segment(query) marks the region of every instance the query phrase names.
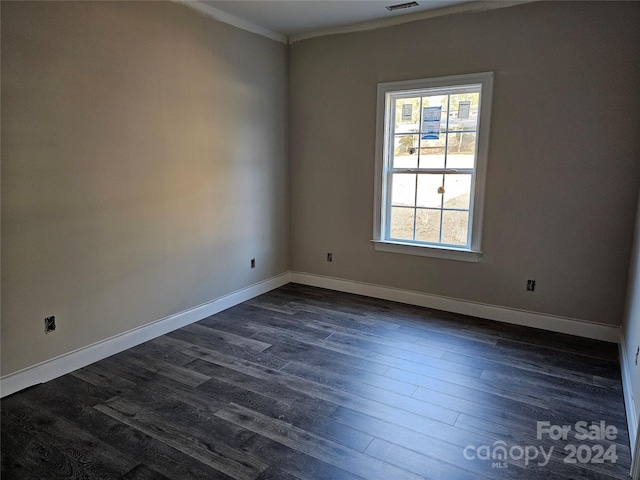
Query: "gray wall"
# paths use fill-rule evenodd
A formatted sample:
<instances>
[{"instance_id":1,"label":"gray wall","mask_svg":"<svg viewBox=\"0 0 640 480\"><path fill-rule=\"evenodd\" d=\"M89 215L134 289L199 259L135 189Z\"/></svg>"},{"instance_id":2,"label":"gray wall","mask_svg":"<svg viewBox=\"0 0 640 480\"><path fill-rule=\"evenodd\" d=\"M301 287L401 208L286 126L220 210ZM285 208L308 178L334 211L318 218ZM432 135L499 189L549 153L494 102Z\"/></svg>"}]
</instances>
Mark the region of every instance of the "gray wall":
<instances>
[{"instance_id":1,"label":"gray wall","mask_svg":"<svg viewBox=\"0 0 640 480\"><path fill-rule=\"evenodd\" d=\"M640 180L640 89L640 68L635 46L640 43L640 7L636 2L588 3L537 3L492 11L436 18L374 31L315 38L286 46L211 20L177 3L155 2L2 2L2 80L1 262L2 376L185 310L290 269L539 312L618 325L622 317L636 201ZM377 82L485 71L496 71L482 263L474 264L377 252L371 247L375 121L375 90ZM43 317L53 314L58 318L58 331L44 335ZM526 278L538 280L536 293L524 292ZM334 263L325 263L326 251L334 252ZM257 269L249 270L249 258L257 258ZM639 335L630 322L627 338ZM291 122L287 132L287 100Z\"/></svg>"},{"instance_id":2,"label":"gray wall","mask_svg":"<svg viewBox=\"0 0 640 480\"><path fill-rule=\"evenodd\" d=\"M7 374L204 303L289 270L289 244L287 132L287 46L209 19L180 4L163 2L2 2L2 375ZM44 336L43 317L53 314L57 316L57 332ZM257 258L257 269L248 268L252 257Z\"/></svg>"},{"instance_id":3,"label":"gray wall","mask_svg":"<svg viewBox=\"0 0 640 480\"><path fill-rule=\"evenodd\" d=\"M290 125L292 270L370 283L518 309L615 325L622 319L640 171L640 96L639 81L640 5L636 2L538 2L504 9L435 18L377 30L315 38L295 43L290 50ZM482 262L477 264L373 251L372 239L376 83L381 82L478 72L496 72L487 180ZM528 278L538 281L534 294L524 290ZM324 261L328 250L334 252L333 264Z\"/></svg>"}]
</instances>

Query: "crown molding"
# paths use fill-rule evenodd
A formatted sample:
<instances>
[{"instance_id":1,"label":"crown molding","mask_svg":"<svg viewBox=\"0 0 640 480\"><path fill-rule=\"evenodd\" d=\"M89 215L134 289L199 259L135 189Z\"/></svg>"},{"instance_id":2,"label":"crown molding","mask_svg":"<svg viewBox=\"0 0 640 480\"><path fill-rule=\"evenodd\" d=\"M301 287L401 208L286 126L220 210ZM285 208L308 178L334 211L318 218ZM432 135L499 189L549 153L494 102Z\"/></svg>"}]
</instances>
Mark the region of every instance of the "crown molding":
<instances>
[{"instance_id":1,"label":"crown molding","mask_svg":"<svg viewBox=\"0 0 640 480\"><path fill-rule=\"evenodd\" d=\"M180 3L216 20L284 44L292 44L296 42L316 37L338 34L351 33L377 29L437 17L462 13L480 12L510 7L540 1L542 0L481 0L430 10L357 23L344 26L287 36L222 11L198 0L170 0L176 3Z\"/></svg>"},{"instance_id":2,"label":"crown molding","mask_svg":"<svg viewBox=\"0 0 640 480\"><path fill-rule=\"evenodd\" d=\"M289 37L289 44L315 37L364 31L377 29L432 18L462 13L476 12L480 12L510 7L535 2L541 0L480 0L441 8L374 20L354 24L350 25L294 35Z\"/></svg>"},{"instance_id":3,"label":"crown molding","mask_svg":"<svg viewBox=\"0 0 640 480\"><path fill-rule=\"evenodd\" d=\"M286 36L250 22L222 11L196 0L171 0L176 3L180 3L216 20L233 26L240 29L251 32L276 41L287 44L289 39Z\"/></svg>"}]
</instances>

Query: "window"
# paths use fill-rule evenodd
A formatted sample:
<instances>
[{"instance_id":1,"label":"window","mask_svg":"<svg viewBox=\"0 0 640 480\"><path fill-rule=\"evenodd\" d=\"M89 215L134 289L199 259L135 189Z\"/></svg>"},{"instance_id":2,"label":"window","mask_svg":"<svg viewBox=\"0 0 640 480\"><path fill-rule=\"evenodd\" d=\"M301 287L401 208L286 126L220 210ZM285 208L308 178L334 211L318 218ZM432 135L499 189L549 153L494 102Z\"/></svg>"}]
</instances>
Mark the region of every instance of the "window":
<instances>
[{"instance_id":1,"label":"window","mask_svg":"<svg viewBox=\"0 0 640 480\"><path fill-rule=\"evenodd\" d=\"M378 250L471 261L478 261L481 255L480 243L493 73L476 74L379 84L376 156L376 178L374 232L374 247Z\"/></svg>"}]
</instances>

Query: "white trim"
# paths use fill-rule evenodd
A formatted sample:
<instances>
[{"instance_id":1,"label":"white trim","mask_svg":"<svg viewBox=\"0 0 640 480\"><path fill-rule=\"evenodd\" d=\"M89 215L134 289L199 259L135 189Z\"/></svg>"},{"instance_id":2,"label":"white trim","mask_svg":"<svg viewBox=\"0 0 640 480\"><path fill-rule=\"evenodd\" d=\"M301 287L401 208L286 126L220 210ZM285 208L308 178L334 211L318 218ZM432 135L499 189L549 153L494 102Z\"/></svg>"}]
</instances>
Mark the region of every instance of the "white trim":
<instances>
[{"instance_id":1,"label":"white trim","mask_svg":"<svg viewBox=\"0 0 640 480\"><path fill-rule=\"evenodd\" d=\"M632 366L629 353L626 347L626 339L623 331L621 328L619 341L620 348L619 352L624 401L625 406L632 459L630 475L634 480L640 478L640 442L638 438L639 433L638 428L638 413L635 408L634 395L631 379Z\"/></svg>"},{"instance_id":2,"label":"white trim","mask_svg":"<svg viewBox=\"0 0 640 480\"><path fill-rule=\"evenodd\" d=\"M312 32L297 34L289 36L289 45L299 41L316 37L372 30L442 16L468 12L478 12L510 7L534 2L539 0L519 0L481 1L468 2L458 5L418 12L411 14L404 14L396 16L367 21L345 26L325 29Z\"/></svg>"},{"instance_id":3,"label":"white trim","mask_svg":"<svg viewBox=\"0 0 640 480\"><path fill-rule=\"evenodd\" d=\"M635 439L635 450L632 449L632 462L630 470L630 475L633 480L640 480L640 431Z\"/></svg>"},{"instance_id":4,"label":"white trim","mask_svg":"<svg viewBox=\"0 0 640 480\"><path fill-rule=\"evenodd\" d=\"M210 316L286 284L290 282L290 271L228 294L204 304L95 343L0 378L0 398L28 387L48 381L145 342Z\"/></svg>"},{"instance_id":5,"label":"white trim","mask_svg":"<svg viewBox=\"0 0 640 480\"><path fill-rule=\"evenodd\" d=\"M610 342L617 343L620 338L620 329L614 326L583 320L563 317L493 305L479 303L470 301L384 286L300 272L291 272L291 278L292 282L393 301L493 320L511 324L520 325Z\"/></svg>"},{"instance_id":6,"label":"white trim","mask_svg":"<svg viewBox=\"0 0 640 480\"><path fill-rule=\"evenodd\" d=\"M287 36L230 14L197 0L170 0L177 3L181 3L219 21L282 43L288 44L315 37L338 34L372 30L441 16L467 12L478 12L510 7L533 2L538 0L503 0L499 2L489 0L483 1L466 2L458 5L419 12L412 14L406 14L357 23L350 25L326 29Z\"/></svg>"},{"instance_id":7,"label":"white trim","mask_svg":"<svg viewBox=\"0 0 640 480\"><path fill-rule=\"evenodd\" d=\"M171 0L175 2L183 4L199 12L222 22L243 30L248 31L285 44L288 42L288 37L279 33L272 31L268 29L227 13L196 0Z\"/></svg>"},{"instance_id":8,"label":"white trim","mask_svg":"<svg viewBox=\"0 0 640 480\"><path fill-rule=\"evenodd\" d=\"M427 245L423 246L414 244L405 244L397 242L372 240L375 250L390 253L396 253L412 255L446 259L470 262L479 262L483 254L479 251L457 249L442 247L432 247Z\"/></svg>"}]
</instances>

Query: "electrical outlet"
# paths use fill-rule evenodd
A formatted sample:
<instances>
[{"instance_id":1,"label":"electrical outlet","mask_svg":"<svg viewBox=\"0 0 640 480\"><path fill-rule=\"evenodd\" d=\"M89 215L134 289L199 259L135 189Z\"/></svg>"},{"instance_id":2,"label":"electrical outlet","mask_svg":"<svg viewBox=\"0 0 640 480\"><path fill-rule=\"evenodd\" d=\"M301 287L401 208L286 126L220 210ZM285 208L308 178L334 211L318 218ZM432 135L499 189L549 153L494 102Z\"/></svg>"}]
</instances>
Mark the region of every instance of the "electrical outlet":
<instances>
[{"instance_id":1,"label":"electrical outlet","mask_svg":"<svg viewBox=\"0 0 640 480\"><path fill-rule=\"evenodd\" d=\"M529 291L535 291L536 281L534 280L527 280L526 290Z\"/></svg>"},{"instance_id":2,"label":"electrical outlet","mask_svg":"<svg viewBox=\"0 0 640 480\"><path fill-rule=\"evenodd\" d=\"M328 252L327 255L327 262L332 262L333 260L333 254L330 252Z\"/></svg>"},{"instance_id":3,"label":"electrical outlet","mask_svg":"<svg viewBox=\"0 0 640 480\"><path fill-rule=\"evenodd\" d=\"M49 333L56 330L55 316L49 316L51 317L47 317L44 319L44 323L45 333Z\"/></svg>"},{"instance_id":4,"label":"electrical outlet","mask_svg":"<svg viewBox=\"0 0 640 480\"><path fill-rule=\"evenodd\" d=\"M253 258L252 260L251 258L250 265L252 269L255 268L256 264L255 258Z\"/></svg>"}]
</instances>

